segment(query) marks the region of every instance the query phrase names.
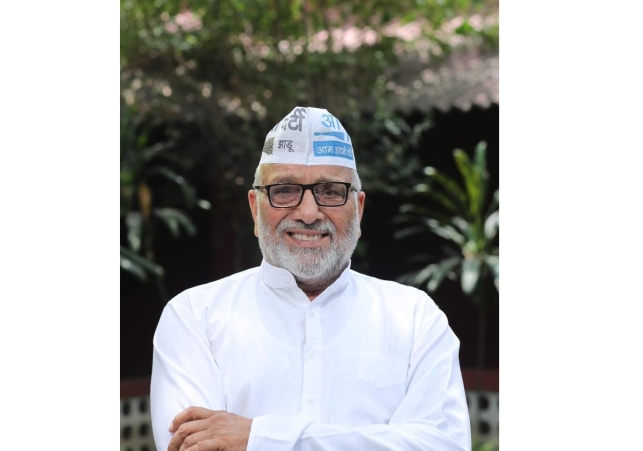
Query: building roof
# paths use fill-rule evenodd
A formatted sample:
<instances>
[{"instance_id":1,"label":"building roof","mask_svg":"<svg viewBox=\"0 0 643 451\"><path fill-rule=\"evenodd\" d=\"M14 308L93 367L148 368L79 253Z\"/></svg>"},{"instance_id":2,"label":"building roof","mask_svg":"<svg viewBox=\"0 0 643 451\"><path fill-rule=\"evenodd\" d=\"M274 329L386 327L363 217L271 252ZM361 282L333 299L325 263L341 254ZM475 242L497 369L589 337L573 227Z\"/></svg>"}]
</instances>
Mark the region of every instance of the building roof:
<instances>
[{"instance_id":1,"label":"building roof","mask_svg":"<svg viewBox=\"0 0 643 451\"><path fill-rule=\"evenodd\" d=\"M442 60L431 63L424 63L418 58L408 58L392 73L392 80L387 87L393 94L389 100L389 106L402 111L419 110L425 112L435 109L447 111L453 107L466 112L474 105L484 108L499 103L499 54L494 52L482 53L474 48L452 54Z\"/></svg>"}]
</instances>

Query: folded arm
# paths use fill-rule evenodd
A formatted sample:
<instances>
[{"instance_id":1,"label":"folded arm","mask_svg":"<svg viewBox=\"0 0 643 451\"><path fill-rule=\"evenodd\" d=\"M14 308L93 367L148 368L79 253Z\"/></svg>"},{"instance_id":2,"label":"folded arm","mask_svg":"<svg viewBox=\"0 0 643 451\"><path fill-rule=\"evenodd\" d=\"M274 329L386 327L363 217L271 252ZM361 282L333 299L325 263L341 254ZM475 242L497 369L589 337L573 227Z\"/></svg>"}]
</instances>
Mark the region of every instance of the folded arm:
<instances>
[{"instance_id":1,"label":"folded arm","mask_svg":"<svg viewBox=\"0 0 643 451\"><path fill-rule=\"evenodd\" d=\"M471 449L470 424L458 358L459 342L448 326L446 318L440 311L427 312L415 341L410 361L406 395L387 424L376 424L358 427L353 427L337 424L322 424L301 416L264 415L254 418L247 451L361 450L404 451L414 450L437 451L466 451Z\"/></svg>"},{"instance_id":2,"label":"folded arm","mask_svg":"<svg viewBox=\"0 0 643 451\"><path fill-rule=\"evenodd\" d=\"M458 360L459 342L448 326L446 318L438 309L426 313L416 337L410 358L406 395L387 424L377 424L355 427L338 424L324 424L300 415L262 415L249 419L226 412L220 373L213 356L206 335L198 326L189 308L184 303L168 303L155 334L151 398L154 435L158 451L166 450L174 432L172 448L183 451L195 443L201 438L203 442L199 450L242 449L247 444L247 451L352 450L450 450L467 451L471 445L468 412ZM211 438L229 437L227 442ZM206 409L195 409L185 412L192 406ZM174 420L171 432L167 429ZM235 427L237 435L230 433Z\"/></svg>"}]
</instances>

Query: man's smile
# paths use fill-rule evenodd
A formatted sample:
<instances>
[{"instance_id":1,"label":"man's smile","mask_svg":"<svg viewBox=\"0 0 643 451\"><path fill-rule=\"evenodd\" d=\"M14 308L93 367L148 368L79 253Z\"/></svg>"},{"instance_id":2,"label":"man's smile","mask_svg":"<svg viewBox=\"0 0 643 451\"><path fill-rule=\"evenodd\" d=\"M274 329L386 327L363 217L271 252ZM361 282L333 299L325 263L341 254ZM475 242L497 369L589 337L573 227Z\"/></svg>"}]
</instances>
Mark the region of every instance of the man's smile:
<instances>
[{"instance_id":1,"label":"man's smile","mask_svg":"<svg viewBox=\"0 0 643 451\"><path fill-rule=\"evenodd\" d=\"M314 230L287 230L286 234L295 244L301 247L312 247L317 245L321 243L324 238L329 236L329 234Z\"/></svg>"}]
</instances>

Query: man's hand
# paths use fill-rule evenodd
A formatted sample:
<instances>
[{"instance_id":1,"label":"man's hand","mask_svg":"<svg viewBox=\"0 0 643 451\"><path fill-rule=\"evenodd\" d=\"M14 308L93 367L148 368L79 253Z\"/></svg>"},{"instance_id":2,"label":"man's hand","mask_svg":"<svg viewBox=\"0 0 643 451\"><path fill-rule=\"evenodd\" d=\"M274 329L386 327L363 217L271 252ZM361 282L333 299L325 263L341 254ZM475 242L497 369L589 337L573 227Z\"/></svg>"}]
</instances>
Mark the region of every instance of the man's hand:
<instances>
[{"instance_id":1,"label":"man's hand","mask_svg":"<svg viewBox=\"0 0 643 451\"><path fill-rule=\"evenodd\" d=\"M246 451L251 428L252 420L226 411L215 411L200 407L193 406L179 413L173 420L169 428L173 435L168 447L168 451Z\"/></svg>"}]
</instances>

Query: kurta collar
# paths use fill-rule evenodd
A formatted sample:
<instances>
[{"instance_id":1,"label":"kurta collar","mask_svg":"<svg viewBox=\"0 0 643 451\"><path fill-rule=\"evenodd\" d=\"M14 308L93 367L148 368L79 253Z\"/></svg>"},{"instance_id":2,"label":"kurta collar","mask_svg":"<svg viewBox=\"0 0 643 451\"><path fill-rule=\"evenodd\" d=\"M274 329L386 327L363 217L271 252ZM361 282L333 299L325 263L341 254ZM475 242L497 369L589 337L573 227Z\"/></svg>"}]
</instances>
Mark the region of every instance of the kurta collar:
<instances>
[{"instance_id":1,"label":"kurta collar","mask_svg":"<svg viewBox=\"0 0 643 451\"><path fill-rule=\"evenodd\" d=\"M271 265L264 259L263 259L260 267L263 280L265 284L272 288L288 288L297 286L296 282L292 274L288 271L282 268Z\"/></svg>"},{"instance_id":2,"label":"kurta collar","mask_svg":"<svg viewBox=\"0 0 643 451\"><path fill-rule=\"evenodd\" d=\"M298 286L293 275L288 270L271 265L263 258L260 268L262 278L265 284L272 288L278 289L285 288L293 288ZM349 280L350 276L350 270L351 262L349 259L349 264L337 280L322 293L331 292L335 292L345 287Z\"/></svg>"}]
</instances>

